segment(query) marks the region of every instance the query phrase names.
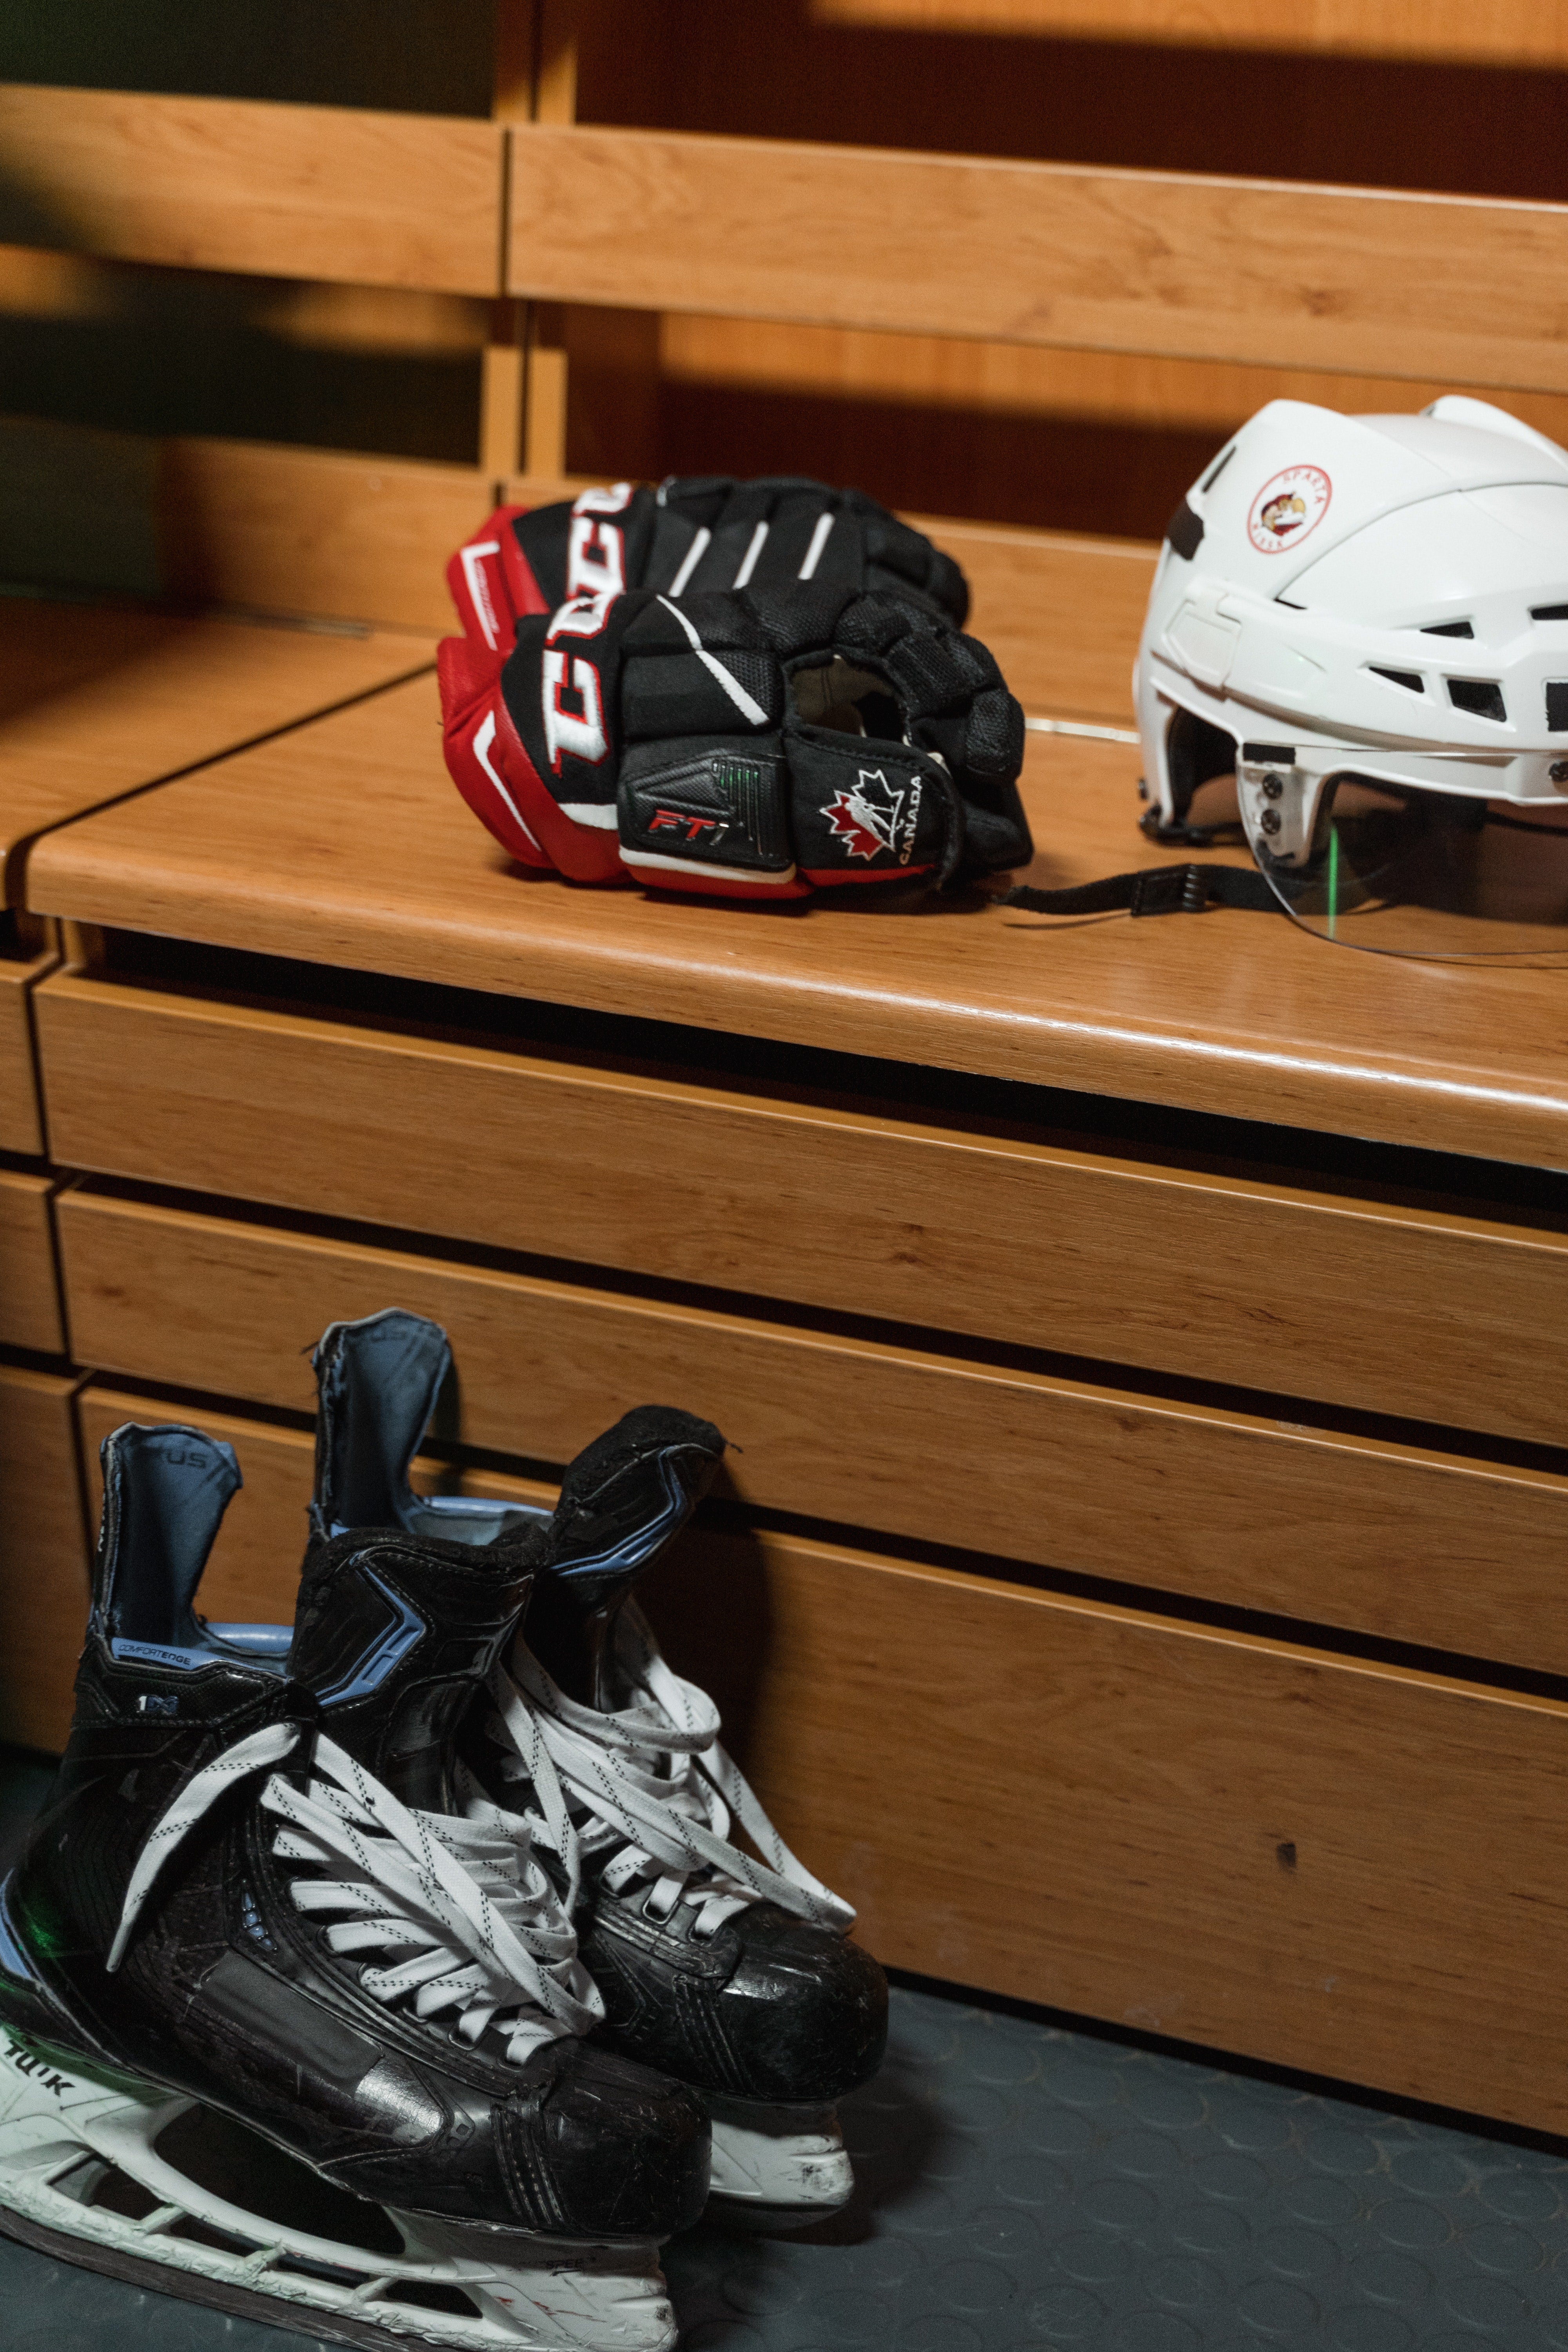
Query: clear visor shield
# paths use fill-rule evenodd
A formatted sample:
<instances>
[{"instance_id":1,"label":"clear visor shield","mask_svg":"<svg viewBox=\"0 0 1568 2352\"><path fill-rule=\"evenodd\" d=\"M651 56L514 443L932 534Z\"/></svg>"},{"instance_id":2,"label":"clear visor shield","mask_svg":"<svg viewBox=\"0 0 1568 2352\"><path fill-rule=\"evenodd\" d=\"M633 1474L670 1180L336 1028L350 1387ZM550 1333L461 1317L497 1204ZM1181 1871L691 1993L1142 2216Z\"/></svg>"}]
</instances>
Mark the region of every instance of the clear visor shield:
<instances>
[{"instance_id":1,"label":"clear visor shield","mask_svg":"<svg viewBox=\"0 0 1568 2352\"><path fill-rule=\"evenodd\" d=\"M1222 832L1238 822L1258 866L1293 920L1320 937L1371 951L1415 958L1539 958L1568 955L1568 804L1524 804L1377 781L1346 772L1320 776L1241 762L1235 776L1211 779L1195 794L1190 822Z\"/></svg>"}]
</instances>

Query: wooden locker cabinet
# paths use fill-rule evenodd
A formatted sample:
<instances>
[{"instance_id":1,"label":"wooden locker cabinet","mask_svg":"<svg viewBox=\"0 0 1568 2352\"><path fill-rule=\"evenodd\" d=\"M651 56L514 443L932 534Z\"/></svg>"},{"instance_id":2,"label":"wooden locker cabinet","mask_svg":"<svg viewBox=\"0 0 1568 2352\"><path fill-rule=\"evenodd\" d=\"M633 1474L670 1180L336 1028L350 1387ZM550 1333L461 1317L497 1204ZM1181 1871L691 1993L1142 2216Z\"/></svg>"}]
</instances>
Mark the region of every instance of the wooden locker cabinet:
<instances>
[{"instance_id":1,"label":"wooden locker cabinet","mask_svg":"<svg viewBox=\"0 0 1568 2352\"><path fill-rule=\"evenodd\" d=\"M1263 2056L1336 2075L1372 2072L1387 2089L1557 2130L1568 2126L1568 2088L1539 2063L1568 1886L1568 1706L1254 1638L791 1535L703 1530L647 1586L645 1603L674 1666L714 1689L738 1757L786 1839L858 1906L858 1932L888 1963ZM231 1505L202 1594L209 1614L268 1621L291 1610L312 1459L308 1433L208 1412L202 1424L235 1445L247 1484ZM120 1421L175 1418L166 1402L92 1385L78 1406L88 1454ZM460 1491L547 1503L552 1490L536 1482L470 1471ZM427 1462L416 1482L429 1488L442 1475Z\"/></svg>"},{"instance_id":2,"label":"wooden locker cabinet","mask_svg":"<svg viewBox=\"0 0 1568 2352\"><path fill-rule=\"evenodd\" d=\"M72 1685L86 1622L88 1601L88 1548L73 1402L80 1381L0 1361L0 1612L6 1633L0 1653L0 1740L58 1751L69 1719Z\"/></svg>"},{"instance_id":3,"label":"wooden locker cabinet","mask_svg":"<svg viewBox=\"0 0 1568 2352\"><path fill-rule=\"evenodd\" d=\"M397 1305L439 1322L451 1338L460 1378L443 1433L468 1448L546 1462L563 1462L622 1412L654 1398L679 1402L719 1423L731 1442L723 1490L749 1506L1069 1571L1545 1672L1568 1672L1568 1634L1557 1635L1559 1561L1568 1539L1568 1481L1560 1471L1519 1466L1212 1404L1196 1404L943 1349L938 1334L921 1345L560 1279L326 1233L213 1214L82 1185L64 1195L58 1211L76 1349L85 1360L197 1393L237 1392L276 1409L314 1410L307 1347L328 1323Z\"/></svg>"},{"instance_id":4,"label":"wooden locker cabinet","mask_svg":"<svg viewBox=\"0 0 1568 2352\"><path fill-rule=\"evenodd\" d=\"M626 1070L580 1066L483 1042L391 1034L348 1021L237 1004L66 971L36 991L51 1139L64 1164L662 1277L1354 1407L1552 1442L1568 1360L1568 1238L1546 1232L1062 1149L1053 1143ZM1544 1381L1521 1389L1509 1346L1528 1348Z\"/></svg>"},{"instance_id":5,"label":"wooden locker cabinet","mask_svg":"<svg viewBox=\"0 0 1568 2352\"><path fill-rule=\"evenodd\" d=\"M1053 923L958 895L743 908L521 877L473 823L442 772L431 639L450 624L441 565L494 502L566 496L571 344L733 359L748 337L842 392L1025 384L1037 362L1086 414L1110 387L1191 424L1281 390L1354 408L1488 388L1559 432L1568 377L1556 301L1568 214L1548 204L866 147L859 138L766 141L574 122L579 10L502 0L490 120L15 87L0 91L5 149L54 187L79 275L125 261L300 278L328 308L398 287L481 321L479 432L464 465L189 437L148 446L135 530L158 549L167 610L0 606L0 1576L10 1640L0 1675L5 1735L47 1748L64 1736L103 1435L121 1419L195 1419L236 1444L246 1475L207 1580L215 1616L289 1612L310 1475L309 1345L327 1321L397 1303L441 1320L458 1355L420 1482L549 1499L551 1475L624 1408L657 1397L709 1412L735 1441L717 1505L649 1599L676 1661L715 1686L733 1740L790 1840L859 1904L868 1939L903 1967L1552 2131L1568 2129L1559 1959L1568 1794L1568 1644L1559 1597L1568 1495L1568 1109L1559 972L1380 965L1253 914ZM931 524L972 577L973 618L1035 720L1023 784L1048 887L1164 861L1140 835L1127 678L1156 549L972 519ZM1383 28L1397 54L1564 61L1568 50L1510 5L1475 23ZM1194 38L1365 47L1230 1ZM655 360L610 370L632 438L659 408ZM1142 33L1153 18L1097 0L1072 23ZM1054 0L1006 0L1009 25L1064 24ZM853 0L868 21L912 22L901 0Z\"/></svg>"},{"instance_id":6,"label":"wooden locker cabinet","mask_svg":"<svg viewBox=\"0 0 1568 2352\"><path fill-rule=\"evenodd\" d=\"M53 1185L47 1176L0 1168L0 1345L47 1355L62 1355L67 1351L50 1219Z\"/></svg>"}]
</instances>

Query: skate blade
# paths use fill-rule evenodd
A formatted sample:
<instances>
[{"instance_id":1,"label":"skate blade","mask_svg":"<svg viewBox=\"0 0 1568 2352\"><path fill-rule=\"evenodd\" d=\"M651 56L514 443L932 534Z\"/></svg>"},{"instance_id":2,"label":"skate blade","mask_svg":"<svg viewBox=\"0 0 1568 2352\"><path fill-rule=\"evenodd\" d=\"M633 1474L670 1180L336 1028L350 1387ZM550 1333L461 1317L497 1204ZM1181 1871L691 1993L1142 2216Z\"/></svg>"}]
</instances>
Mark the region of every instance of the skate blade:
<instances>
[{"instance_id":1,"label":"skate blade","mask_svg":"<svg viewBox=\"0 0 1568 2352\"><path fill-rule=\"evenodd\" d=\"M853 2194L853 2172L833 2107L782 2105L713 2098L709 2099L712 2133L710 2201L728 2219L752 2213L771 2224L805 2224L840 2210Z\"/></svg>"},{"instance_id":2,"label":"skate blade","mask_svg":"<svg viewBox=\"0 0 1568 2352\"><path fill-rule=\"evenodd\" d=\"M138 2095L30 2047L8 2032L0 2038L0 2231L58 2258L130 2284L341 2345L391 2349L423 2343L458 2352L671 2352L678 2333L652 2243L576 2244L394 2211L350 2195L217 2111L144 2085Z\"/></svg>"}]
</instances>

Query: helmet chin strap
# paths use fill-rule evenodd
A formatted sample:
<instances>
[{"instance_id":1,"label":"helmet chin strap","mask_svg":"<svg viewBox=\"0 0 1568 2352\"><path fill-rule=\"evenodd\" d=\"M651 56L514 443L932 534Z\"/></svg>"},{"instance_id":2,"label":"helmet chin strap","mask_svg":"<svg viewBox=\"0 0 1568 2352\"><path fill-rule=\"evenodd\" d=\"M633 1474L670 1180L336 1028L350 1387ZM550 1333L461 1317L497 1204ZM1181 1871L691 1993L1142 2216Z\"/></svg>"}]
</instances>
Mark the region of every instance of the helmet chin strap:
<instances>
[{"instance_id":1,"label":"helmet chin strap","mask_svg":"<svg viewBox=\"0 0 1568 2352\"><path fill-rule=\"evenodd\" d=\"M1200 910L1216 905L1262 911L1286 911L1264 875L1258 870L1215 864L1188 863L1139 870L1067 888L1047 891L1023 884L999 896L995 904L1040 914L1068 916L1126 911L1134 917Z\"/></svg>"}]
</instances>

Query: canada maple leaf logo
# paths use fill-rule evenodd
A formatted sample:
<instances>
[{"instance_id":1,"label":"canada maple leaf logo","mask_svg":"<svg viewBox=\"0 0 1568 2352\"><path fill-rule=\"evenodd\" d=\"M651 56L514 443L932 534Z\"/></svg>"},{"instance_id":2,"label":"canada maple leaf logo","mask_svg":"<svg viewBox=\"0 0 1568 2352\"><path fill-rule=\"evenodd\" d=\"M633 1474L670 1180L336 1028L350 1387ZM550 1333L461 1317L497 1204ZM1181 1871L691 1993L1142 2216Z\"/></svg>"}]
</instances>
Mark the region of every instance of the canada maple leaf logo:
<instances>
[{"instance_id":1,"label":"canada maple leaf logo","mask_svg":"<svg viewBox=\"0 0 1568 2352\"><path fill-rule=\"evenodd\" d=\"M859 771L856 788L839 792L825 810L832 833L845 843L847 856L869 860L887 851L907 863L912 844L921 788L917 778L910 788L889 784L883 771Z\"/></svg>"}]
</instances>

